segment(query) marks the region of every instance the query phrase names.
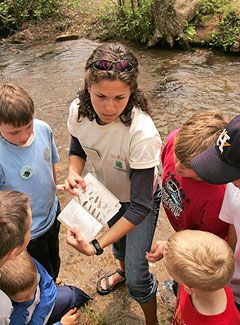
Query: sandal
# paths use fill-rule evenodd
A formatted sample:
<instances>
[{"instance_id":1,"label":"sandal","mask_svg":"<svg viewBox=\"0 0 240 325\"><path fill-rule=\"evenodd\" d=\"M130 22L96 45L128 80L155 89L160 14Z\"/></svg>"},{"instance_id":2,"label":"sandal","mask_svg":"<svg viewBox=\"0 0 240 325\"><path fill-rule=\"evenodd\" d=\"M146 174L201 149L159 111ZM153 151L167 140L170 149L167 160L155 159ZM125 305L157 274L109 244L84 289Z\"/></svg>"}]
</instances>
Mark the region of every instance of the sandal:
<instances>
[{"instance_id":1,"label":"sandal","mask_svg":"<svg viewBox=\"0 0 240 325\"><path fill-rule=\"evenodd\" d=\"M109 293L113 290L118 286L122 284L126 281L125 274L125 272L118 268L115 271L100 278L97 283L97 292L101 295L105 295ZM111 287L109 283L109 278L114 274L116 274L117 273L124 278L121 280L113 286ZM104 278L105 279L106 285L106 289L103 289L101 286L101 282Z\"/></svg>"}]
</instances>

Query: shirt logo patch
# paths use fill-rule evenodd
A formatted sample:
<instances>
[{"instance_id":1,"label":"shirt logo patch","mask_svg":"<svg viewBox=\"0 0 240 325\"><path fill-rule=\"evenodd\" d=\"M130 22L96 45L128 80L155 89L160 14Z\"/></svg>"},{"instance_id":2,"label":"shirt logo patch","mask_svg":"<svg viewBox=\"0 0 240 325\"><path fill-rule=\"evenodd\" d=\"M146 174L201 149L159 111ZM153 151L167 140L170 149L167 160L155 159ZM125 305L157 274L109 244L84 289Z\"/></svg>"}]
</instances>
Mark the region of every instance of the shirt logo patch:
<instances>
[{"instance_id":1,"label":"shirt logo patch","mask_svg":"<svg viewBox=\"0 0 240 325\"><path fill-rule=\"evenodd\" d=\"M116 160L114 166L116 169L122 169L123 168L123 164L120 160Z\"/></svg>"},{"instance_id":2,"label":"shirt logo patch","mask_svg":"<svg viewBox=\"0 0 240 325\"><path fill-rule=\"evenodd\" d=\"M224 147L228 147L232 145L226 141L230 140L230 136L227 134L227 130L225 129L224 129L219 136L217 140L216 145L217 145L220 152L223 153Z\"/></svg>"},{"instance_id":3,"label":"shirt logo patch","mask_svg":"<svg viewBox=\"0 0 240 325\"><path fill-rule=\"evenodd\" d=\"M50 162L50 151L48 147L47 146L44 150L43 154L44 158L47 162Z\"/></svg>"},{"instance_id":4,"label":"shirt logo patch","mask_svg":"<svg viewBox=\"0 0 240 325\"><path fill-rule=\"evenodd\" d=\"M174 217L178 220L183 212L186 206L190 201L185 192L181 188L179 183L174 174L167 172L166 178L162 186L162 202L165 207L167 207Z\"/></svg>"},{"instance_id":5,"label":"shirt logo patch","mask_svg":"<svg viewBox=\"0 0 240 325\"><path fill-rule=\"evenodd\" d=\"M29 166L25 166L21 168L20 173L20 177L25 180L30 179L33 175L33 171L31 167Z\"/></svg>"}]
</instances>

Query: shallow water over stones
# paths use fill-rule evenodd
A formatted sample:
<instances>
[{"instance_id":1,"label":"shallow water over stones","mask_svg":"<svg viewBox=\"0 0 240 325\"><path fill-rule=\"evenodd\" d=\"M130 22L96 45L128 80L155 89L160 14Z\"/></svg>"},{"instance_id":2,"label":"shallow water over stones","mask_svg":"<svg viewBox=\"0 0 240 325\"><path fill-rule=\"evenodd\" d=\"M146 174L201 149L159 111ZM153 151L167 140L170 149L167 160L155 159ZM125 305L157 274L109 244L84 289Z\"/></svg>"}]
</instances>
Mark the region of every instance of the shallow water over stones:
<instances>
[{"instance_id":1,"label":"shallow water over stones","mask_svg":"<svg viewBox=\"0 0 240 325\"><path fill-rule=\"evenodd\" d=\"M230 56L204 49L196 49L186 52L159 49L149 50L132 47L139 60L140 66L140 86L145 92L151 104L153 118L163 138L172 130L182 124L194 111L202 109L215 109L231 116L235 116L240 113L240 95L239 91L240 79L240 62L238 56ZM25 88L35 100L36 116L48 122L53 129L62 160L61 170L65 170L69 137L66 125L69 104L83 83L85 61L99 42L83 39L60 43L32 45L28 47L21 45L2 45L0 56L0 77L1 83L8 82L14 82Z\"/></svg>"}]
</instances>

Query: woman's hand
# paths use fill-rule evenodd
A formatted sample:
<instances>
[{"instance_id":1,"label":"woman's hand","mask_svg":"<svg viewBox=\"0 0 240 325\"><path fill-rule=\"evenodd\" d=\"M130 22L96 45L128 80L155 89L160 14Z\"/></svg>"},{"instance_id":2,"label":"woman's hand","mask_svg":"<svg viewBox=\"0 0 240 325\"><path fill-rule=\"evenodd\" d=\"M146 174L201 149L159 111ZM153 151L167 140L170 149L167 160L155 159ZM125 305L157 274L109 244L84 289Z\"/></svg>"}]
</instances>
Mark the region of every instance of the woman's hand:
<instances>
[{"instance_id":1,"label":"woman's hand","mask_svg":"<svg viewBox=\"0 0 240 325\"><path fill-rule=\"evenodd\" d=\"M85 237L87 236L82 235L79 228L73 228L72 230L68 230L67 235L67 243L76 249L81 253L85 255L90 256L95 254L95 250L92 244L87 241L89 240Z\"/></svg>"},{"instance_id":2,"label":"woman's hand","mask_svg":"<svg viewBox=\"0 0 240 325\"><path fill-rule=\"evenodd\" d=\"M82 188L82 189L85 193L86 189L86 184L84 180L81 176L74 172L70 172L72 173L69 173L68 177L65 181L65 185L64 186L65 190L66 190L73 195L78 195L77 190L78 188Z\"/></svg>"},{"instance_id":3,"label":"woman's hand","mask_svg":"<svg viewBox=\"0 0 240 325\"><path fill-rule=\"evenodd\" d=\"M72 309L67 312L61 319L61 323L64 325L77 325L79 324L78 320L80 316L80 314L81 313L77 312L77 308L76 307Z\"/></svg>"},{"instance_id":4,"label":"woman's hand","mask_svg":"<svg viewBox=\"0 0 240 325\"><path fill-rule=\"evenodd\" d=\"M65 184L57 184L56 186L56 190L59 191L65 191L66 189L65 188Z\"/></svg>"},{"instance_id":5,"label":"woman's hand","mask_svg":"<svg viewBox=\"0 0 240 325\"><path fill-rule=\"evenodd\" d=\"M161 260L163 257L164 251L166 247L166 241L156 241L152 246L150 252L147 252L146 255L146 259L150 262L155 262Z\"/></svg>"}]
</instances>

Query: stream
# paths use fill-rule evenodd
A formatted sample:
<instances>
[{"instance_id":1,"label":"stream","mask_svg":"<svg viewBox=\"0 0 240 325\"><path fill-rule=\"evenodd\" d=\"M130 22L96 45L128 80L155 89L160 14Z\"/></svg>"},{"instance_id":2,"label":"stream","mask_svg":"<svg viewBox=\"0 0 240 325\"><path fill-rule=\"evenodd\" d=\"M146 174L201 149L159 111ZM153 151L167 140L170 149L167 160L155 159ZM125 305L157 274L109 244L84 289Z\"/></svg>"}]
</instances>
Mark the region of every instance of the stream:
<instances>
[{"instance_id":1,"label":"stream","mask_svg":"<svg viewBox=\"0 0 240 325\"><path fill-rule=\"evenodd\" d=\"M131 48L138 58L140 66L140 74L139 85L144 91L150 102L154 121L163 139L175 128L180 126L193 112L202 109L208 109L221 111L230 117L240 114L240 94L239 90L240 80L240 61L238 56L227 55L207 49L193 49L187 52L163 49L146 50L132 45ZM84 39L79 40L48 44L40 44L28 46L19 44L2 44L0 55L0 77L1 83L12 82L22 86L33 98L35 105L36 117L44 120L52 127L61 157L61 161L59 173L64 175L63 180L66 175L67 156L69 141L69 137L66 125L69 104L83 84L85 61L100 42Z\"/></svg>"}]
</instances>

